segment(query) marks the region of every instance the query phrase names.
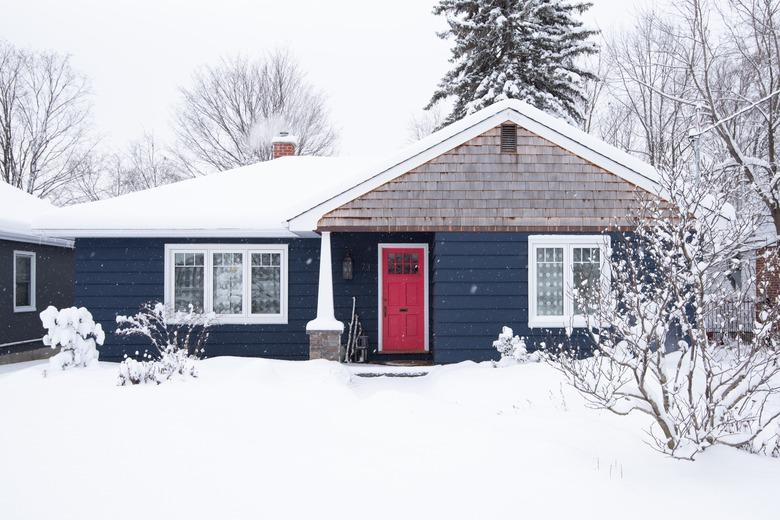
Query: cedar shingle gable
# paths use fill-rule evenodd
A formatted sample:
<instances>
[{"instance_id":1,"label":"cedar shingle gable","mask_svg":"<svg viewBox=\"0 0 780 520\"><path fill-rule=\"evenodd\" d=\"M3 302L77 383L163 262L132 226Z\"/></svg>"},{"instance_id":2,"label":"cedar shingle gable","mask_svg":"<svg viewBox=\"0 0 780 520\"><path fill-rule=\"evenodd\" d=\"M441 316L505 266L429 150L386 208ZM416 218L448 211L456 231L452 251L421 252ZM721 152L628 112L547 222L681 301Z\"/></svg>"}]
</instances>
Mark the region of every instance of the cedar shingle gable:
<instances>
[{"instance_id":1,"label":"cedar shingle gable","mask_svg":"<svg viewBox=\"0 0 780 520\"><path fill-rule=\"evenodd\" d=\"M522 128L517 127L517 153L501 153L501 125L486 132L324 215L317 227L322 230L405 231L473 231L484 230L533 231L599 231L610 226L631 227L629 216L632 210L639 207L639 199L650 194L627 181Z\"/></svg>"}]
</instances>

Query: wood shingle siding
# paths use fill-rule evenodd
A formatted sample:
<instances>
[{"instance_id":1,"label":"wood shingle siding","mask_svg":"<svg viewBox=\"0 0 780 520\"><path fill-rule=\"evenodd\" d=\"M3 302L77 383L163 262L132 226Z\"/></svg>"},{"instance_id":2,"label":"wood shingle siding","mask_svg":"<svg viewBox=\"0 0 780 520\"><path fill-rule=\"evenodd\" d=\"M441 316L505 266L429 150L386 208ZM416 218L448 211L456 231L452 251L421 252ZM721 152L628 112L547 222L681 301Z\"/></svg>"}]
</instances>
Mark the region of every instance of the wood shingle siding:
<instances>
[{"instance_id":1,"label":"wood shingle siding","mask_svg":"<svg viewBox=\"0 0 780 520\"><path fill-rule=\"evenodd\" d=\"M629 215L649 193L613 174L518 126L517 153L501 153L501 127L499 126L420 166L326 214L319 222L318 229L336 231L509 231L543 232L600 231L608 227L626 229L631 227Z\"/></svg>"}]
</instances>

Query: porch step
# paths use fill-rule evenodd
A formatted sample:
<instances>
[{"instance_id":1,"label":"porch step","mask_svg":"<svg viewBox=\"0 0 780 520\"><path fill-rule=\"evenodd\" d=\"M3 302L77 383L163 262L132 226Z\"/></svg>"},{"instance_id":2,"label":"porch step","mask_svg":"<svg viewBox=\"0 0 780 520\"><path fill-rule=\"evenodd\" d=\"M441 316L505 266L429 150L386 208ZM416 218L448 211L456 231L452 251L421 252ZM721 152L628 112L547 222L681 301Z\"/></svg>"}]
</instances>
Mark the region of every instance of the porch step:
<instances>
[{"instance_id":1,"label":"porch step","mask_svg":"<svg viewBox=\"0 0 780 520\"><path fill-rule=\"evenodd\" d=\"M354 375L358 377L371 378L384 377L407 378L412 378L426 376L429 372L359 372L354 374Z\"/></svg>"},{"instance_id":2,"label":"porch step","mask_svg":"<svg viewBox=\"0 0 780 520\"><path fill-rule=\"evenodd\" d=\"M379 359L377 360L372 360L371 363L372 364L387 366L407 367L424 366L428 366L432 365L432 361L429 359L407 359L385 360Z\"/></svg>"}]
</instances>

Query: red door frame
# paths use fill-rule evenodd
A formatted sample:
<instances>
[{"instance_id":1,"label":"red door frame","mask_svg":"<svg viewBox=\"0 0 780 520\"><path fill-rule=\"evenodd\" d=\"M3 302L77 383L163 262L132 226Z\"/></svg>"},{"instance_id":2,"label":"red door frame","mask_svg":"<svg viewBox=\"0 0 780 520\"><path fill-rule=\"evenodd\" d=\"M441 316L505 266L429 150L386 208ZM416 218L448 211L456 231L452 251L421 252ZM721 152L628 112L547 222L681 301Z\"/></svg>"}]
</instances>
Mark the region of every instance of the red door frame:
<instances>
[{"instance_id":1,"label":"red door frame","mask_svg":"<svg viewBox=\"0 0 780 520\"><path fill-rule=\"evenodd\" d=\"M378 290L378 348L378 352L387 354L398 353L423 353L429 351L429 303L428 244L424 243L379 243L378 248L378 274L377 278ZM386 273L384 256L387 249L410 249L423 251L423 259L421 263L423 290L423 311L422 316L424 340L422 349L409 350L385 349L384 344L386 322L385 318L385 307L387 303L384 292L384 284Z\"/></svg>"}]
</instances>

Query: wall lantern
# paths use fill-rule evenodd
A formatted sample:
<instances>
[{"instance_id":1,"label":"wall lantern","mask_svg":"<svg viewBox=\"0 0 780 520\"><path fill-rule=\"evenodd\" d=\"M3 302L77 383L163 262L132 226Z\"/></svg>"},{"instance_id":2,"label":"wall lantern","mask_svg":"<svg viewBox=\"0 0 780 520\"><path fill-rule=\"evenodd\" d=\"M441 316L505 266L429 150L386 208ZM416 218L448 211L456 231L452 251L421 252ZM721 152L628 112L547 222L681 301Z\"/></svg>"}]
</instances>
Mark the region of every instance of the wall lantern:
<instances>
[{"instance_id":1,"label":"wall lantern","mask_svg":"<svg viewBox=\"0 0 780 520\"><path fill-rule=\"evenodd\" d=\"M353 280L353 261L351 255L349 251L347 251L343 259L342 266L342 274L343 280Z\"/></svg>"}]
</instances>

